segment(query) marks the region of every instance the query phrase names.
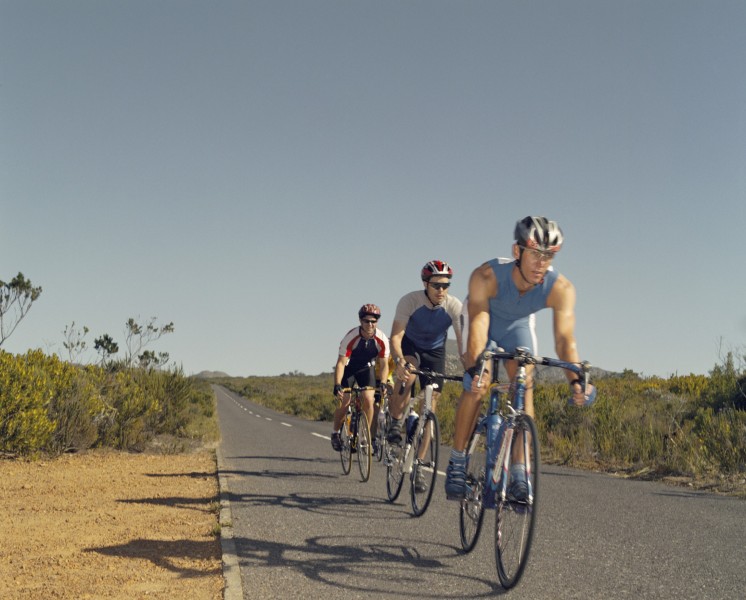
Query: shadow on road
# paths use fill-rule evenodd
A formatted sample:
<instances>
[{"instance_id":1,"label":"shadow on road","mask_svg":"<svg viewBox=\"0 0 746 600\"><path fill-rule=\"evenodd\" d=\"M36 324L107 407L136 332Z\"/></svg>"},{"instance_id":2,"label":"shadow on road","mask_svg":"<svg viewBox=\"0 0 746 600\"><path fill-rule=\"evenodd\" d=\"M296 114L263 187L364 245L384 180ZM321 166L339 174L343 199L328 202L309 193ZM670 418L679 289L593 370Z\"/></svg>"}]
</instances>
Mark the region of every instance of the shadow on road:
<instances>
[{"instance_id":1,"label":"shadow on road","mask_svg":"<svg viewBox=\"0 0 746 600\"><path fill-rule=\"evenodd\" d=\"M249 538L234 538L241 567L259 580L270 572L262 573L261 568L271 569L276 574L278 568L283 571L283 580L291 580L298 576L333 587L345 593L360 592L372 598L393 594L398 597L443 598L459 597L459 591L467 583L470 598L490 597L505 592L495 579L469 577L456 571L451 561L461 553L455 547L423 540L382 537L367 535L340 535L312 537L297 545ZM484 590L473 593L475 584ZM304 584L298 582L298 589L302 590ZM289 576L288 570L296 572Z\"/></svg>"}]
</instances>

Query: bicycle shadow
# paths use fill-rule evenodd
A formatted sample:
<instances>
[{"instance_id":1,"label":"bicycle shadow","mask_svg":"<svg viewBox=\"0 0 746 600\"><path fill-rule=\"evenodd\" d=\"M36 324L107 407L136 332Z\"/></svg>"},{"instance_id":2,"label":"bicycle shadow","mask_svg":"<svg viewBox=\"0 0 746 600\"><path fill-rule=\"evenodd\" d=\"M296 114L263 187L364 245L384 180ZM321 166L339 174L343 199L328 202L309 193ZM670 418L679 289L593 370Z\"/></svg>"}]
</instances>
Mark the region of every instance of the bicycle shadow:
<instances>
[{"instance_id":1,"label":"bicycle shadow","mask_svg":"<svg viewBox=\"0 0 746 600\"><path fill-rule=\"evenodd\" d=\"M297 492L286 494L277 494L237 493L225 490L220 497L233 505L243 508L251 508L266 507L281 508L293 511L299 510L319 515L352 517L358 515L370 521L375 520L409 520L413 517L406 506L393 504L382 498L373 496L331 496L327 493L303 493Z\"/></svg>"},{"instance_id":2,"label":"bicycle shadow","mask_svg":"<svg viewBox=\"0 0 746 600\"><path fill-rule=\"evenodd\" d=\"M471 589L476 583L483 591L469 591L469 597L487 597L506 592L497 582L486 578L465 575L444 561L460 554L453 546L425 541L368 535L331 535L306 538L302 545L241 537L234 538L241 569L259 581L277 575L277 570L282 569L282 580L293 579L297 576L341 590L341 595L356 592L372 598L395 594L402 597L437 598L459 597L458 594L440 590L463 588L463 582L468 581ZM261 569L272 569L271 574Z\"/></svg>"}]
</instances>

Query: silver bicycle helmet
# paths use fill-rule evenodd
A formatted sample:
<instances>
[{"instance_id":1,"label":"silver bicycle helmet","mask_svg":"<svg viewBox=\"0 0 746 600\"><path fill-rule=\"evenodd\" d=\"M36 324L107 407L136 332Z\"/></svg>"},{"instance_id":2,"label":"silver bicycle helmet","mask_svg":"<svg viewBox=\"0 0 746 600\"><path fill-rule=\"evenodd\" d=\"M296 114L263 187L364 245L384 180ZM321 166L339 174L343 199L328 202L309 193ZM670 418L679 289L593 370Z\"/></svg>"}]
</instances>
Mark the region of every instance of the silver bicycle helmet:
<instances>
[{"instance_id":1,"label":"silver bicycle helmet","mask_svg":"<svg viewBox=\"0 0 746 600\"><path fill-rule=\"evenodd\" d=\"M528 216L516 223L514 234L515 241L520 246L545 251L557 252L561 248L563 241L563 233L559 226L555 221L551 221L542 216Z\"/></svg>"}]
</instances>

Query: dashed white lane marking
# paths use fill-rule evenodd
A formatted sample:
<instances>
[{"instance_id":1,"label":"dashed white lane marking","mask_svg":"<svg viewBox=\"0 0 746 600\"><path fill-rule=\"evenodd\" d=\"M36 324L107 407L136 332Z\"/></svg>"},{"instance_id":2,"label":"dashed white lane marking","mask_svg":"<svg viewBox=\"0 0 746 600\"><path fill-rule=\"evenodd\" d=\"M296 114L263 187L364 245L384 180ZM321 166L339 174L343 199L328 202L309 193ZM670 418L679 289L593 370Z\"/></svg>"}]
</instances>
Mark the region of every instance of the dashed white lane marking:
<instances>
[{"instance_id":1,"label":"dashed white lane marking","mask_svg":"<svg viewBox=\"0 0 746 600\"><path fill-rule=\"evenodd\" d=\"M261 415L257 414L243 406L239 403L234 401L235 403L244 410L258 418L262 418ZM314 432L311 432L311 435L322 439L329 440L331 439L330 436L325 435ZM292 427L292 425L284 422L281 422L282 425L288 427ZM438 471L438 475L445 476L445 473L441 471ZM268 417L264 417L268 421L272 421L272 419Z\"/></svg>"}]
</instances>

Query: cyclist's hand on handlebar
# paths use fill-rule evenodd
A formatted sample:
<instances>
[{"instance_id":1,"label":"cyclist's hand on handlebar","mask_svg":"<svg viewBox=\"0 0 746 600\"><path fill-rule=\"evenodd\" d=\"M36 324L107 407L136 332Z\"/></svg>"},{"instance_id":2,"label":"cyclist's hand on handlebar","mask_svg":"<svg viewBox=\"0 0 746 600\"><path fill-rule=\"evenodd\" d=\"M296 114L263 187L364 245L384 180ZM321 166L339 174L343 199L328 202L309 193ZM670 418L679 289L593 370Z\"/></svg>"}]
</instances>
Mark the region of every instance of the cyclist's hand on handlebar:
<instances>
[{"instance_id":1,"label":"cyclist's hand on handlebar","mask_svg":"<svg viewBox=\"0 0 746 600\"><path fill-rule=\"evenodd\" d=\"M412 365L405 361L400 361L396 368L396 376L397 380L402 381L406 381L410 374L409 370Z\"/></svg>"},{"instance_id":2,"label":"cyclist's hand on handlebar","mask_svg":"<svg viewBox=\"0 0 746 600\"><path fill-rule=\"evenodd\" d=\"M335 384L333 390L333 395L341 400L343 395L342 391L343 389L342 385L338 384Z\"/></svg>"},{"instance_id":3,"label":"cyclist's hand on handlebar","mask_svg":"<svg viewBox=\"0 0 746 600\"><path fill-rule=\"evenodd\" d=\"M584 388L582 380L575 380L570 383L571 396L567 404L582 407L586 407L591 405L595 402L597 393L596 387L590 383Z\"/></svg>"},{"instance_id":4,"label":"cyclist's hand on handlebar","mask_svg":"<svg viewBox=\"0 0 746 600\"><path fill-rule=\"evenodd\" d=\"M463 385L464 389L475 393L479 392L482 387L482 377L484 373L484 361L478 360L477 364L465 371L463 381Z\"/></svg>"}]
</instances>

